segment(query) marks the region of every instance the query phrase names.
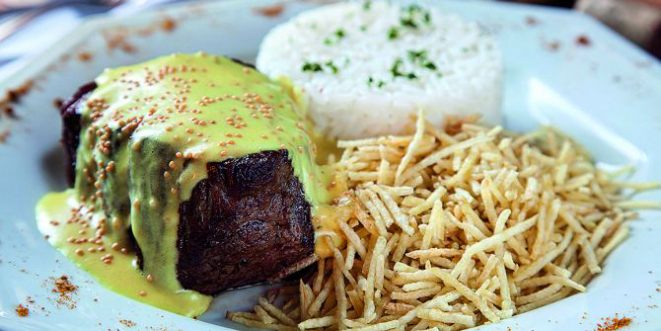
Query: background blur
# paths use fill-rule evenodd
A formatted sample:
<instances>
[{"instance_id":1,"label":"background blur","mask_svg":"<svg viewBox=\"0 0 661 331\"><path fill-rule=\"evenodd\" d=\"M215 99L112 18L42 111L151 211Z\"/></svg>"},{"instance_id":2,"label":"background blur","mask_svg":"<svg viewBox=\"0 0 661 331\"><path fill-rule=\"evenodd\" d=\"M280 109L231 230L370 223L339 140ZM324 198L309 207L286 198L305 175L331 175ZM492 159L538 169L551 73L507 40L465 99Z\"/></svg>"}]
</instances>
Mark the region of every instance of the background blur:
<instances>
[{"instance_id":1,"label":"background blur","mask_svg":"<svg viewBox=\"0 0 661 331\"><path fill-rule=\"evenodd\" d=\"M40 51L71 31L86 16L105 13L109 15L123 15L156 7L182 0L0 0L0 77L11 71L12 67L18 66L22 58ZM490 0L525 3L543 6L565 7L584 12L595 17L619 33L661 59L661 0Z\"/></svg>"},{"instance_id":2,"label":"background blur","mask_svg":"<svg viewBox=\"0 0 661 331\"><path fill-rule=\"evenodd\" d=\"M589 14L595 17L616 31L645 49L657 57L661 59L661 0L514 0L514 2L554 6L572 8Z\"/></svg>"}]
</instances>

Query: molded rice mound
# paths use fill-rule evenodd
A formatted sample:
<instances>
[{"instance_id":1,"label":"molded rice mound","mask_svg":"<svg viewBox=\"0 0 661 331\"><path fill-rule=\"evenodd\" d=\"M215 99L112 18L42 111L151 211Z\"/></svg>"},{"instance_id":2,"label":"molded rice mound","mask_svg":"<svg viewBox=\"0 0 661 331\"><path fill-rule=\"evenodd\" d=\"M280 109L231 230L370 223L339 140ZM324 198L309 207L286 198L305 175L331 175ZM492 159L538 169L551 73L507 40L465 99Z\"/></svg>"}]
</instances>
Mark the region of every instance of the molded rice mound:
<instances>
[{"instance_id":1,"label":"molded rice mound","mask_svg":"<svg viewBox=\"0 0 661 331\"><path fill-rule=\"evenodd\" d=\"M434 126L441 126L448 115L461 117L480 114L483 122L494 125L500 122L503 63L494 38L477 24L465 22L457 16L444 14L435 9L416 6L400 6L375 1L363 3L357 2L340 3L305 12L272 30L264 39L257 60L257 69L273 78L285 78L301 89L308 103L310 116L321 133L334 138L350 139L402 133L408 129L410 118L421 106Z\"/></svg>"}]
</instances>

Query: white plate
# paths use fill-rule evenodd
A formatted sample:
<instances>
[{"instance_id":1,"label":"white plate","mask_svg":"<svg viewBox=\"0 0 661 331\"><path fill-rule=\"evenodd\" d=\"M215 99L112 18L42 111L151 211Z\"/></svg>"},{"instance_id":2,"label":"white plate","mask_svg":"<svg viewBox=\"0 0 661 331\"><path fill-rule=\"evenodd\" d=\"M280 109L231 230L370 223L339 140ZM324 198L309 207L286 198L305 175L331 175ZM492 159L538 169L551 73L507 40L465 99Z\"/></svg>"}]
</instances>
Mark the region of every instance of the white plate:
<instances>
[{"instance_id":1,"label":"white plate","mask_svg":"<svg viewBox=\"0 0 661 331\"><path fill-rule=\"evenodd\" d=\"M241 0L171 7L161 11L126 17L97 18L88 21L70 35L0 85L0 92L19 85L28 79L35 79L36 87L15 107L20 119L15 121L0 120L0 128L10 126L12 134L0 150L0 330L221 330L225 327L238 328L222 318L226 309L248 309L261 288L253 288L225 293L216 299L211 310L198 321L169 313L125 298L102 288L50 246L36 230L34 204L45 192L64 189L60 144L60 121L52 99L69 96L78 86L93 79L103 68L138 62L163 54L203 50L252 61L262 37L272 26L301 11L318 5L311 2L289 2L281 15L266 18L252 8L276 3L270 0L250 1ZM574 137L592 151L596 159L606 166L633 164L639 168L634 180L661 180L661 67L658 62L591 19L578 13L537 7L475 1L442 1L433 4L481 23L494 31L504 52L506 75L504 110L506 127L513 130L530 130L541 124L552 125ZM492 326L482 326L479 330L504 330L509 325L515 330L592 330L601 318L622 314L633 318L632 330L661 330L661 309L656 306L661 300L661 225L659 212L642 212L642 220L634 223L631 237L608 258L603 272L588 287L588 291ZM49 278L69 274L74 283L80 286L75 309L57 306ZM28 295L34 300L27 318L18 317L13 311L18 303L26 304ZM133 53L108 46L122 34L126 34L125 41L136 48ZM167 16L178 22L171 32L164 31L161 24ZM590 46L580 46L575 40L583 34L590 40ZM661 199L659 192L640 195L641 199ZM88 61L80 61L80 53L92 55ZM137 325L128 327L119 320L130 320Z\"/></svg>"}]
</instances>

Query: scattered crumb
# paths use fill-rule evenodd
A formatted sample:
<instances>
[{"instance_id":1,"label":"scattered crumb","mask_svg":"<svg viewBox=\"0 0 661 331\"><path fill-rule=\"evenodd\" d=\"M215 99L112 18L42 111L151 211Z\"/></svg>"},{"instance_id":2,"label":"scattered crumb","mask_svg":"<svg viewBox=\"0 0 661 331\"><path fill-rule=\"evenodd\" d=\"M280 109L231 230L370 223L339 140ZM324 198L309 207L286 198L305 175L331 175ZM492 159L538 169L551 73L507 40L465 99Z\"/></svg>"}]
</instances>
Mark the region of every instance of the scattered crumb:
<instances>
[{"instance_id":1,"label":"scattered crumb","mask_svg":"<svg viewBox=\"0 0 661 331\"><path fill-rule=\"evenodd\" d=\"M630 325L633 319L626 317L618 318L616 313L616 316L611 318L602 318L603 323L598 323L595 331L614 331Z\"/></svg>"},{"instance_id":2,"label":"scattered crumb","mask_svg":"<svg viewBox=\"0 0 661 331\"><path fill-rule=\"evenodd\" d=\"M53 291L53 292L58 293L62 296L75 291L79 288L78 287L69 282L69 280L68 276L64 275L60 277L55 279L54 278L54 282L56 287Z\"/></svg>"},{"instance_id":3,"label":"scattered crumb","mask_svg":"<svg viewBox=\"0 0 661 331\"><path fill-rule=\"evenodd\" d=\"M172 32L175 28L176 30L177 25L176 21L171 18L165 18L161 23L160 25L161 29L167 32Z\"/></svg>"},{"instance_id":4,"label":"scattered crumb","mask_svg":"<svg viewBox=\"0 0 661 331\"><path fill-rule=\"evenodd\" d=\"M11 103L16 103L20 102L21 97L27 94L33 86L33 80L29 80L24 83L18 87L7 91L6 96L7 101Z\"/></svg>"},{"instance_id":5,"label":"scattered crumb","mask_svg":"<svg viewBox=\"0 0 661 331\"><path fill-rule=\"evenodd\" d=\"M5 143L11 134L12 133L8 130L6 130L1 132L0 133L0 143Z\"/></svg>"},{"instance_id":6,"label":"scattered crumb","mask_svg":"<svg viewBox=\"0 0 661 331\"><path fill-rule=\"evenodd\" d=\"M3 109L3 114L11 118L16 118L16 115L14 110L12 106L6 105Z\"/></svg>"},{"instance_id":7,"label":"scattered crumb","mask_svg":"<svg viewBox=\"0 0 661 331\"><path fill-rule=\"evenodd\" d=\"M13 89L8 90L5 95L0 101L0 116L4 115L10 118L17 118L17 116L12 106L10 105L20 102L21 98L29 92L33 86L34 83L33 80L27 80L26 82L19 86Z\"/></svg>"},{"instance_id":8,"label":"scattered crumb","mask_svg":"<svg viewBox=\"0 0 661 331\"><path fill-rule=\"evenodd\" d=\"M127 33L126 29L118 29L114 30L108 30L104 31L104 36L106 43L107 48L111 50L115 49L119 49L127 53L134 53L138 50L136 47L127 41Z\"/></svg>"},{"instance_id":9,"label":"scattered crumb","mask_svg":"<svg viewBox=\"0 0 661 331\"><path fill-rule=\"evenodd\" d=\"M272 6L260 7L254 8L254 12L263 16L268 17L276 17L280 15L283 11L285 7L284 8L284 4L277 4Z\"/></svg>"},{"instance_id":10,"label":"scattered crumb","mask_svg":"<svg viewBox=\"0 0 661 331\"><path fill-rule=\"evenodd\" d=\"M78 59L83 62L87 62L91 60L92 58L92 54L88 52L82 52L78 54Z\"/></svg>"},{"instance_id":11,"label":"scattered crumb","mask_svg":"<svg viewBox=\"0 0 661 331\"><path fill-rule=\"evenodd\" d=\"M553 52L554 52L558 51L561 46L560 42L558 41L544 41L543 43L543 47L547 50Z\"/></svg>"},{"instance_id":12,"label":"scattered crumb","mask_svg":"<svg viewBox=\"0 0 661 331\"><path fill-rule=\"evenodd\" d=\"M536 18L531 16L527 16L525 21L527 25L532 26L534 26L538 24L538 22Z\"/></svg>"},{"instance_id":13,"label":"scattered crumb","mask_svg":"<svg viewBox=\"0 0 661 331\"><path fill-rule=\"evenodd\" d=\"M124 325L128 327L133 327L137 325L136 323L130 320L122 319L119 322Z\"/></svg>"},{"instance_id":14,"label":"scattered crumb","mask_svg":"<svg viewBox=\"0 0 661 331\"><path fill-rule=\"evenodd\" d=\"M29 309L21 304L19 304L16 308L16 314L20 317L27 317L29 313Z\"/></svg>"},{"instance_id":15,"label":"scattered crumb","mask_svg":"<svg viewBox=\"0 0 661 331\"><path fill-rule=\"evenodd\" d=\"M63 104L64 102L64 100L60 98L56 98L54 99L53 100L53 106L57 108L59 110Z\"/></svg>"},{"instance_id":16,"label":"scattered crumb","mask_svg":"<svg viewBox=\"0 0 661 331\"><path fill-rule=\"evenodd\" d=\"M581 46L590 46L591 44L591 40L585 35L579 35L576 39L576 43Z\"/></svg>"},{"instance_id":17,"label":"scattered crumb","mask_svg":"<svg viewBox=\"0 0 661 331\"><path fill-rule=\"evenodd\" d=\"M76 306L76 300L73 299L72 294L76 293L79 287L73 284L72 284L67 275L62 276L58 278L50 277L55 286L52 290L53 293L57 293L60 295L55 302L59 305L63 305L73 310Z\"/></svg>"}]
</instances>

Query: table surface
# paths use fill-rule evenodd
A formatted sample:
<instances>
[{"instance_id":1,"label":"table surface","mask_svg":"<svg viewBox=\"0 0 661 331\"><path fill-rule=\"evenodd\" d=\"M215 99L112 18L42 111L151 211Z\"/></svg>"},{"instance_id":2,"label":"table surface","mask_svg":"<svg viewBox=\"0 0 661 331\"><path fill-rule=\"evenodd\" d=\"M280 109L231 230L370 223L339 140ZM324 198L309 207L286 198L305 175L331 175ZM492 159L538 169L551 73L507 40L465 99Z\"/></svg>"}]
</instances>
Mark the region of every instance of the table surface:
<instances>
[{"instance_id":1,"label":"table surface","mask_svg":"<svg viewBox=\"0 0 661 331\"><path fill-rule=\"evenodd\" d=\"M102 14L107 10L96 6L70 6L54 9L36 18L11 37L0 43L0 80L10 75L30 57L38 54L78 26L86 16ZM176 2L172 0L133 0L107 11L107 15L124 15L144 10L167 3ZM9 18L12 14L0 16L0 22Z\"/></svg>"}]
</instances>

